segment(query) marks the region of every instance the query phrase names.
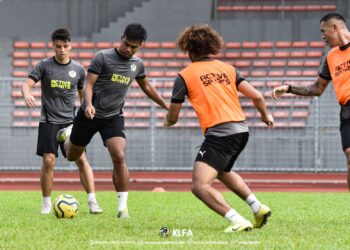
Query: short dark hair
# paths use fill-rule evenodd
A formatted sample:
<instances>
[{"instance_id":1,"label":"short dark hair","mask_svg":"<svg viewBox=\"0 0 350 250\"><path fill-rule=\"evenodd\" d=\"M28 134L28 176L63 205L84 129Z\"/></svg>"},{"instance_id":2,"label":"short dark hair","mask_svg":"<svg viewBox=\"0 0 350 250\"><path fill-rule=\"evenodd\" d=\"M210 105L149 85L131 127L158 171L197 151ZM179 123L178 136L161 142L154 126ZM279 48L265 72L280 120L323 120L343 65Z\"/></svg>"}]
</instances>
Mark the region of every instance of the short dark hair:
<instances>
[{"instance_id":1,"label":"short dark hair","mask_svg":"<svg viewBox=\"0 0 350 250\"><path fill-rule=\"evenodd\" d=\"M59 40L67 42L67 41L70 42L71 40L71 36L70 31L66 28L62 28L55 30L52 34L51 39L53 43L55 40Z\"/></svg>"},{"instance_id":2,"label":"short dark hair","mask_svg":"<svg viewBox=\"0 0 350 250\"><path fill-rule=\"evenodd\" d=\"M344 17L337 13L330 13L321 18L320 23L322 22L326 22L330 20L331 19L335 19L343 21L345 24L346 22L344 18Z\"/></svg>"},{"instance_id":3,"label":"short dark hair","mask_svg":"<svg viewBox=\"0 0 350 250\"><path fill-rule=\"evenodd\" d=\"M122 38L126 37L129 40L134 41L138 41L142 42L146 41L147 37L147 32L144 27L140 24L136 23L132 23L128 25L127 25L123 33Z\"/></svg>"}]
</instances>

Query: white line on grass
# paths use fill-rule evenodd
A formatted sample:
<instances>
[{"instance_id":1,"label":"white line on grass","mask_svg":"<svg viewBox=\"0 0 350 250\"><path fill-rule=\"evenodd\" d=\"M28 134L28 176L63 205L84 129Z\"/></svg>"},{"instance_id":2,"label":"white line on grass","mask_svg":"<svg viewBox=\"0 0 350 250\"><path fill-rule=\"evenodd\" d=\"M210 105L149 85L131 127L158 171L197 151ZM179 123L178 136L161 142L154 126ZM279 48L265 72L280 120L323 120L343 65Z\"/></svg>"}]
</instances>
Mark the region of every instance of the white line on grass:
<instances>
[{"instance_id":1,"label":"white line on grass","mask_svg":"<svg viewBox=\"0 0 350 250\"><path fill-rule=\"evenodd\" d=\"M258 241L92 241L91 240L90 245L176 245L180 244L185 245L185 244L192 245L244 245L253 245L260 244L260 242Z\"/></svg>"}]
</instances>

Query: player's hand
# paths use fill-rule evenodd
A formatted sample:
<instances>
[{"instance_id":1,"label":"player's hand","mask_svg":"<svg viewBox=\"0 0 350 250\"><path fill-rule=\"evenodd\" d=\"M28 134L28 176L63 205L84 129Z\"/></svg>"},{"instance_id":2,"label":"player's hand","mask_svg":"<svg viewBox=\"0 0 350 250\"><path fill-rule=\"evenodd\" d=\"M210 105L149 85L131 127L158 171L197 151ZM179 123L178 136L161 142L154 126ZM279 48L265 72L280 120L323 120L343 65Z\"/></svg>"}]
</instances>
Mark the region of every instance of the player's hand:
<instances>
[{"instance_id":1,"label":"player's hand","mask_svg":"<svg viewBox=\"0 0 350 250\"><path fill-rule=\"evenodd\" d=\"M90 105L88 105L85 110L85 114L86 118L91 119L93 119L95 114L95 110L94 106Z\"/></svg>"},{"instance_id":2,"label":"player's hand","mask_svg":"<svg viewBox=\"0 0 350 250\"><path fill-rule=\"evenodd\" d=\"M269 128L274 128L276 126L274 120L273 116L269 113L265 116L262 116L261 119L261 121L265 123Z\"/></svg>"},{"instance_id":3,"label":"player's hand","mask_svg":"<svg viewBox=\"0 0 350 250\"><path fill-rule=\"evenodd\" d=\"M28 95L24 97L24 99L26 106L30 108L34 108L35 106L35 99L32 95Z\"/></svg>"},{"instance_id":4,"label":"player's hand","mask_svg":"<svg viewBox=\"0 0 350 250\"><path fill-rule=\"evenodd\" d=\"M277 99L288 91L289 85L282 85L284 86L275 87L272 92L271 94L272 98L276 100Z\"/></svg>"},{"instance_id":5,"label":"player's hand","mask_svg":"<svg viewBox=\"0 0 350 250\"><path fill-rule=\"evenodd\" d=\"M163 125L166 127L169 127L177 123L175 122L170 122L168 118L168 112L166 116L167 117L165 117Z\"/></svg>"}]
</instances>

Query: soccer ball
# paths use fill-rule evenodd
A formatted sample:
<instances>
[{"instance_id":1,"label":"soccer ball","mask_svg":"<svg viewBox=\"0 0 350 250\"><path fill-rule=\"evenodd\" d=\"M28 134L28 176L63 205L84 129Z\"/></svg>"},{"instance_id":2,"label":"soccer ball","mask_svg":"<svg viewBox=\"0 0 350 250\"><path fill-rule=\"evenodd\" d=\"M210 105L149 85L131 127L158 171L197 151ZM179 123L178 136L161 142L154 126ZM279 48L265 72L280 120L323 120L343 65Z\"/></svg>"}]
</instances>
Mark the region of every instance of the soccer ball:
<instances>
[{"instance_id":1,"label":"soccer ball","mask_svg":"<svg viewBox=\"0 0 350 250\"><path fill-rule=\"evenodd\" d=\"M53 207L54 207L54 214L55 214L57 218L73 218L78 214L79 210L79 204L77 200L76 200L74 196L67 194L64 194L60 195L55 199Z\"/></svg>"}]
</instances>

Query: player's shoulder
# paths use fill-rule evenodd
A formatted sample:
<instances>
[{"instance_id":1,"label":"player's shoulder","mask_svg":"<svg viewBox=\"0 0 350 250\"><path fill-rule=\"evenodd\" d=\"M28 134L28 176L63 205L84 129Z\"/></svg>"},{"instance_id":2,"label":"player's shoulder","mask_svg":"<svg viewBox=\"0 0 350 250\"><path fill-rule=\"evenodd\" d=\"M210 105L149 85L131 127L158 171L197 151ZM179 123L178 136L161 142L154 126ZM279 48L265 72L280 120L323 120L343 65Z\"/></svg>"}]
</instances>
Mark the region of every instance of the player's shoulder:
<instances>
[{"instance_id":1,"label":"player's shoulder","mask_svg":"<svg viewBox=\"0 0 350 250\"><path fill-rule=\"evenodd\" d=\"M77 61L73 59L71 59L71 64L72 66L77 68L78 69L84 69L83 65L81 64Z\"/></svg>"}]
</instances>

